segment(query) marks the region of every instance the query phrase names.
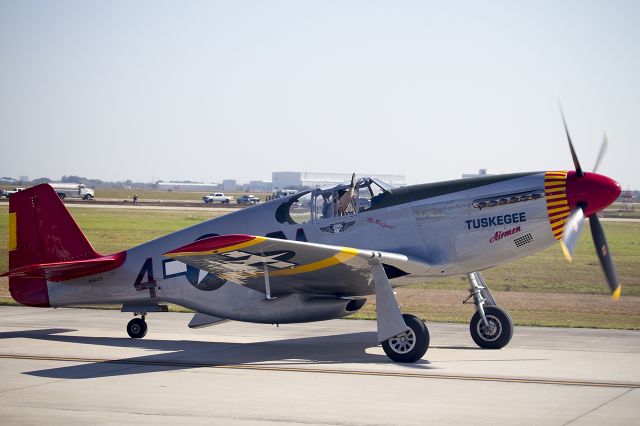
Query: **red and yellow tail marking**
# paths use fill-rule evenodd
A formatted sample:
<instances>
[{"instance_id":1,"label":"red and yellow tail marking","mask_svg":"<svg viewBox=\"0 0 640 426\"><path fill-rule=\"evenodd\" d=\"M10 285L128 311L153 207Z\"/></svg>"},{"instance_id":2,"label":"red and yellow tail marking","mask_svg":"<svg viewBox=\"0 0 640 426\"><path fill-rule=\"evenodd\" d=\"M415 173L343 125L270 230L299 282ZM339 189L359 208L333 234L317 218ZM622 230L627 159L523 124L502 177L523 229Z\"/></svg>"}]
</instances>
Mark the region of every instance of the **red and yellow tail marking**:
<instances>
[{"instance_id":1,"label":"red and yellow tail marking","mask_svg":"<svg viewBox=\"0 0 640 426\"><path fill-rule=\"evenodd\" d=\"M570 212L570 209L567 201L566 186L567 171L553 171L545 173L545 188L548 216L553 234L557 240L561 240L563 236L565 223Z\"/></svg>"},{"instance_id":2,"label":"red and yellow tail marking","mask_svg":"<svg viewBox=\"0 0 640 426\"><path fill-rule=\"evenodd\" d=\"M9 213L9 224L8 247L8 251L13 251L17 249L17 231L16 212L12 213Z\"/></svg>"}]
</instances>

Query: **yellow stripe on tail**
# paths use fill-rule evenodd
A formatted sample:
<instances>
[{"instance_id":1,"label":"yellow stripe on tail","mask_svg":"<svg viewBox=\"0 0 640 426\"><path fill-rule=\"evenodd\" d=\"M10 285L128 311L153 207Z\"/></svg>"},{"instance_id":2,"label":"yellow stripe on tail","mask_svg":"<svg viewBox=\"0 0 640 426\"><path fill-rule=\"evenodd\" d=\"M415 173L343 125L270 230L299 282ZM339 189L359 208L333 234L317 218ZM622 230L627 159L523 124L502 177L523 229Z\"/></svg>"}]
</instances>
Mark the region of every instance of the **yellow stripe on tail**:
<instances>
[{"instance_id":1,"label":"yellow stripe on tail","mask_svg":"<svg viewBox=\"0 0 640 426\"><path fill-rule=\"evenodd\" d=\"M15 212L13 213L9 213L9 225L8 246L8 250L13 251L17 249L17 228L16 223L17 217Z\"/></svg>"}]
</instances>

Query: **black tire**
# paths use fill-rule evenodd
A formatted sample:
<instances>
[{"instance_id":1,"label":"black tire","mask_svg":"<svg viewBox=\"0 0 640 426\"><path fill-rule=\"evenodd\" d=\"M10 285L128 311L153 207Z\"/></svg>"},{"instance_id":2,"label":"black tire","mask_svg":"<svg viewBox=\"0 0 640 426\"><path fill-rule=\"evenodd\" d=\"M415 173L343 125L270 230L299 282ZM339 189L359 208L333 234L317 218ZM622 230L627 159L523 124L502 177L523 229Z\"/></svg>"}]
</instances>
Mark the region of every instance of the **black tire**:
<instances>
[{"instance_id":1,"label":"black tire","mask_svg":"<svg viewBox=\"0 0 640 426\"><path fill-rule=\"evenodd\" d=\"M141 318L133 318L127 325L127 332L130 337L135 339L142 338L146 335L147 331L147 324L145 320Z\"/></svg>"},{"instance_id":2,"label":"black tire","mask_svg":"<svg viewBox=\"0 0 640 426\"><path fill-rule=\"evenodd\" d=\"M501 308L492 304L491 306L484 306L485 315L489 324L489 329L484 324L480 314L477 310L470 321L470 333L474 341L479 347L487 349L500 349L506 346L510 341L512 337L514 328L513 322L509 314Z\"/></svg>"},{"instance_id":3,"label":"black tire","mask_svg":"<svg viewBox=\"0 0 640 426\"><path fill-rule=\"evenodd\" d=\"M394 362L413 363L421 359L425 354L429 346L430 338L427 326L420 318L410 314L403 314L403 319L410 330L402 334L382 342L383 349L387 356Z\"/></svg>"},{"instance_id":4,"label":"black tire","mask_svg":"<svg viewBox=\"0 0 640 426\"><path fill-rule=\"evenodd\" d=\"M61 200L64 200L66 198L66 194L64 193L59 193L57 194Z\"/></svg>"}]
</instances>

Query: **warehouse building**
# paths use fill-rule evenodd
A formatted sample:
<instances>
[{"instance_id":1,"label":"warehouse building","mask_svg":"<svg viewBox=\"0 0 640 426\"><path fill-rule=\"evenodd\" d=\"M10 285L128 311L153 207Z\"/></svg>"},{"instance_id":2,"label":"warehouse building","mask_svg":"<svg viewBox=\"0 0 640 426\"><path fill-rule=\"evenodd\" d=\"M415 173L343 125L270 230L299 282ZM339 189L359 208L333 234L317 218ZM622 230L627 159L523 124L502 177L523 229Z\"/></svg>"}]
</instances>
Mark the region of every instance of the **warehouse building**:
<instances>
[{"instance_id":1,"label":"warehouse building","mask_svg":"<svg viewBox=\"0 0 640 426\"><path fill-rule=\"evenodd\" d=\"M162 190L175 191L209 191L218 190L221 184L217 183L207 183L185 182L165 182L159 181L157 183L157 187Z\"/></svg>"},{"instance_id":2,"label":"warehouse building","mask_svg":"<svg viewBox=\"0 0 640 426\"><path fill-rule=\"evenodd\" d=\"M305 172L272 172L272 181L273 189L298 188L304 187L313 188L328 188L351 180L351 174L333 173ZM392 175L374 174L358 173L356 177L364 177L366 176L375 177L395 187L407 186L404 175Z\"/></svg>"}]
</instances>

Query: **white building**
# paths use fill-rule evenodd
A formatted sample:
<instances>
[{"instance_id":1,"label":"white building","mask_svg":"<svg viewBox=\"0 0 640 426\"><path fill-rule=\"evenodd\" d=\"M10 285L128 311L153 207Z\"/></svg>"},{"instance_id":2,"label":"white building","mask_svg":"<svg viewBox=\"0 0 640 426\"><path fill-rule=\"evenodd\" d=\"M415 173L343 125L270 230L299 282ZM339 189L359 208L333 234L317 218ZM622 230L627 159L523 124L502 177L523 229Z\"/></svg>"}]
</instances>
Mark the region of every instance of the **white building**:
<instances>
[{"instance_id":1,"label":"white building","mask_svg":"<svg viewBox=\"0 0 640 426\"><path fill-rule=\"evenodd\" d=\"M272 187L273 189L272 182L270 181L258 181L254 180L245 185L245 190L249 192L272 192Z\"/></svg>"},{"instance_id":2,"label":"white building","mask_svg":"<svg viewBox=\"0 0 640 426\"><path fill-rule=\"evenodd\" d=\"M328 188L351 180L351 174L308 172L272 172L272 184L274 190L280 189L301 187L320 188ZM375 177L395 187L407 186L404 175L391 175L375 174L357 173L357 177L364 177L366 176Z\"/></svg>"},{"instance_id":3,"label":"white building","mask_svg":"<svg viewBox=\"0 0 640 426\"><path fill-rule=\"evenodd\" d=\"M234 192L237 190L237 181L234 179L224 179L222 183L222 187L223 191Z\"/></svg>"}]
</instances>

